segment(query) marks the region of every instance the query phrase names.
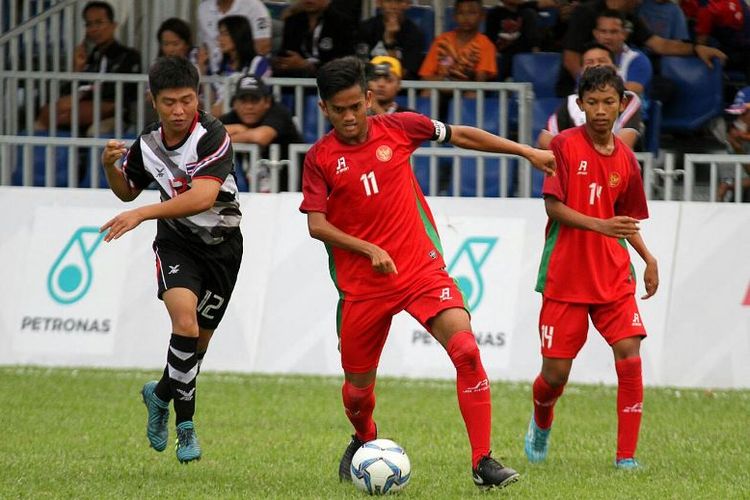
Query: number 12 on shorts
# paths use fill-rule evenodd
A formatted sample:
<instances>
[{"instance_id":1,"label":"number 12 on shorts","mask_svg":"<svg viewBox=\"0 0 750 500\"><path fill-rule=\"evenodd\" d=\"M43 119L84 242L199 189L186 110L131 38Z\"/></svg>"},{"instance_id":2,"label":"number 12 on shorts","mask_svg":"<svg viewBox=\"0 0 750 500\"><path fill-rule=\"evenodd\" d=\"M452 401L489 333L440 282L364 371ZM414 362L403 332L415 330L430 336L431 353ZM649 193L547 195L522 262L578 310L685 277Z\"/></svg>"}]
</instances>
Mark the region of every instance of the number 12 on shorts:
<instances>
[{"instance_id":1,"label":"number 12 on shorts","mask_svg":"<svg viewBox=\"0 0 750 500\"><path fill-rule=\"evenodd\" d=\"M554 332L554 326L546 325L541 325L541 338L543 347L546 342L546 349L550 349L552 344Z\"/></svg>"},{"instance_id":2,"label":"number 12 on shorts","mask_svg":"<svg viewBox=\"0 0 750 500\"><path fill-rule=\"evenodd\" d=\"M207 289L201 301L197 306L197 310L200 314L202 316L208 319L214 319L214 314L210 311L221 308L225 299L213 293Z\"/></svg>"}]
</instances>

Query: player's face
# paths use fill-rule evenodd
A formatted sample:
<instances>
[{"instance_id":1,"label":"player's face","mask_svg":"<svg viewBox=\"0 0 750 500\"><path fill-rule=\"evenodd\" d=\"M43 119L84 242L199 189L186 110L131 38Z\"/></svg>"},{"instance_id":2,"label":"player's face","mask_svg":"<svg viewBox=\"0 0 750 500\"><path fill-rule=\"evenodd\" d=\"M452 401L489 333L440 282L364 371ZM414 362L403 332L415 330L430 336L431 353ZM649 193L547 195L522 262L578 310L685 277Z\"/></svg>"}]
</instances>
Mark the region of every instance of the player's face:
<instances>
[{"instance_id":1,"label":"player's face","mask_svg":"<svg viewBox=\"0 0 750 500\"><path fill-rule=\"evenodd\" d=\"M195 89L189 88L162 89L156 96L154 100L154 107L158 114L164 130L171 135L181 134L187 132L197 112L198 106L198 98Z\"/></svg>"},{"instance_id":2,"label":"player's face","mask_svg":"<svg viewBox=\"0 0 750 500\"><path fill-rule=\"evenodd\" d=\"M614 64L608 52L599 48L593 48L583 53L582 61L582 71L590 67L599 66L607 66L614 67Z\"/></svg>"},{"instance_id":3,"label":"player's face","mask_svg":"<svg viewBox=\"0 0 750 500\"><path fill-rule=\"evenodd\" d=\"M258 124L263 118L271 106L271 99L267 97L247 96L246 97L235 99L233 106L234 111L236 112L243 124L250 126Z\"/></svg>"},{"instance_id":4,"label":"player's face","mask_svg":"<svg viewBox=\"0 0 750 500\"><path fill-rule=\"evenodd\" d=\"M180 37L172 31L167 30L162 33L160 40L160 47L164 56L172 56L186 58L190 49L187 43Z\"/></svg>"},{"instance_id":5,"label":"player's face","mask_svg":"<svg viewBox=\"0 0 750 500\"><path fill-rule=\"evenodd\" d=\"M396 76L392 74L385 76L381 76L372 80L369 85L375 99L380 104L390 104L395 98L400 88L400 79Z\"/></svg>"},{"instance_id":6,"label":"player's face","mask_svg":"<svg viewBox=\"0 0 750 500\"><path fill-rule=\"evenodd\" d=\"M612 131L614 123L622 109L622 102L619 95L614 87L608 85L601 89L597 89L585 92L582 99L577 100L580 109L585 113L587 126L593 131L598 134L605 134Z\"/></svg>"},{"instance_id":7,"label":"player's face","mask_svg":"<svg viewBox=\"0 0 750 500\"><path fill-rule=\"evenodd\" d=\"M594 37L598 43L605 46L616 54L618 54L622 51L627 35L620 19L603 17L598 19L596 27L593 31Z\"/></svg>"},{"instance_id":8,"label":"player's face","mask_svg":"<svg viewBox=\"0 0 750 500\"><path fill-rule=\"evenodd\" d=\"M329 119L339 138L345 142L354 144L364 142L367 137L367 111L371 104L371 91L364 92L359 85L355 84L350 88L340 91L327 101L320 101L319 105L325 116Z\"/></svg>"}]
</instances>

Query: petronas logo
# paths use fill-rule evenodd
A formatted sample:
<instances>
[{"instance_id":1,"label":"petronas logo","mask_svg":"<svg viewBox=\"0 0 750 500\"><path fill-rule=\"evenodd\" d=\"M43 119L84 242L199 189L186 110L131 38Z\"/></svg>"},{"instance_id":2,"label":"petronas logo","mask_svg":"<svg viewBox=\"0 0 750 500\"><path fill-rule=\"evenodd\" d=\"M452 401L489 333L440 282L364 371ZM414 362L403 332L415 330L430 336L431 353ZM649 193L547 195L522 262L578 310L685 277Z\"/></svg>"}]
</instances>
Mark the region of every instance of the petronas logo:
<instances>
[{"instance_id":1,"label":"petronas logo","mask_svg":"<svg viewBox=\"0 0 750 500\"><path fill-rule=\"evenodd\" d=\"M459 248L448 268L449 275L453 276L462 292L469 309L471 311L478 307L482 300L484 292L484 282L481 271L482 267L492 252L498 240L498 237L470 237L465 240Z\"/></svg>"},{"instance_id":2,"label":"petronas logo","mask_svg":"<svg viewBox=\"0 0 750 500\"><path fill-rule=\"evenodd\" d=\"M93 279L93 272L90 260L102 240L104 233L100 233L98 227L80 227L72 236L58 256L49 272L47 281L48 291L51 297L60 304L72 304L81 299L88 291Z\"/></svg>"}]
</instances>

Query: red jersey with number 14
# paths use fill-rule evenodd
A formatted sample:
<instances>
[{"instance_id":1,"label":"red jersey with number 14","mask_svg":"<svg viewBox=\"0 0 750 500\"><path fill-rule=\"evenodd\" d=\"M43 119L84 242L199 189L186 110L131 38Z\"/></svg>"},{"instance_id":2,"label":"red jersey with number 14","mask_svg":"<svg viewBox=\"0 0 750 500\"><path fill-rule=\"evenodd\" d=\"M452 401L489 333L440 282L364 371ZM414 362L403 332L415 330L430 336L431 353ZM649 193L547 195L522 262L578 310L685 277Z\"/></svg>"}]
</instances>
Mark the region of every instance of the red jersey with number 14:
<instances>
[{"instance_id":1,"label":"red jersey with number 14","mask_svg":"<svg viewBox=\"0 0 750 500\"><path fill-rule=\"evenodd\" d=\"M352 145L341 142L333 130L321 139L308 151L304 163L302 212L325 212L327 221L345 233L376 245L389 253L399 274L383 274L374 272L369 257L336 247L327 246L330 258L331 276L342 297L348 300L362 300L402 291L425 273L445 266L433 218L410 165L410 155L423 141L437 138L445 126L422 115L406 112L397 114L368 117L368 138L364 143Z\"/></svg>"},{"instance_id":2,"label":"red jersey with number 14","mask_svg":"<svg viewBox=\"0 0 750 500\"><path fill-rule=\"evenodd\" d=\"M557 166L556 175L545 179L542 194L557 198L569 207L585 215L602 219L607 219L617 215L629 216L638 219L648 219L648 211L638 163L632 151L615 136L613 153L606 156L595 149L584 125L564 131L553 139L550 146L554 154ZM553 300L581 303L608 303L635 292L635 280L626 241L606 236L596 232L578 229L550 220L546 229L546 239L538 276L536 290Z\"/></svg>"}]
</instances>

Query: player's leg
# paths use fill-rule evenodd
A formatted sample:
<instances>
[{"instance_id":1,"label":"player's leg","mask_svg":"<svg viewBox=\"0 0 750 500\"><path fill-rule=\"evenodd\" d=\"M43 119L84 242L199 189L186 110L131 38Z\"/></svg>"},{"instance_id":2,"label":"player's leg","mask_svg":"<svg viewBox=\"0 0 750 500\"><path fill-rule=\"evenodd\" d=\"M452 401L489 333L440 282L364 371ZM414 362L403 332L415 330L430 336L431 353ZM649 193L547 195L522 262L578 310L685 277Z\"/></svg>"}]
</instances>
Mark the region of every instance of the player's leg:
<instances>
[{"instance_id":1,"label":"player's leg","mask_svg":"<svg viewBox=\"0 0 750 500\"><path fill-rule=\"evenodd\" d=\"M612 346L615 362L615 366L618 379L617 409L618 421L616 464L618 468L629 469L639 467L635 457L642 416L643 396L642 365L640 355L641 340L646 334L634 296L631 295L615 303L599 306L592 311L592 320L605 339Z\"/></svg>"},{"instance_id":2,"label":"player's leg","mask_svg":"<svg viewBox=\"0 0 750 500\"><path fill-rule=\"evenodd\" d=\"M472 479L479 488L505 487L518 479L519 475L515 470L505 467L491 456L490 448L492 411L489 380L483 366L478 346L474 337L464 299L454 280L444 272L439 272L428 279L405 309L420 322L445 349L456 370L456 384L458 404L467 430L472 454Z\"/></svg>"},{"instance_id":3,"label":"player's leg","mask_svg":"<svg viewBox=\"0 0 750 500\"><path fill-rule=\"evenodd\" d=\"M373 418L375 403L374 389L378 363L387 335L393 313L391 300L385 298L377 301L341 302L338 328L342 366L345 374L342 390L342 397L345 413L354 428L354 433L339 463L339 480L344 481L351 481L351 461L355 452L366 442L377 438L377 427Z\"/></svg>"},{"instance_id":4,"label":"player's leg","mask_svg":"<svg viewBox=\"0 0 750 500\"><path fill-rule=\"evenodd\" d=\"M573 360L586 340L588 325L588 308L584 305L580 305L554 301L544 298L540 314L539 331L541 343L542 367L532 386L533 411L524 440L524 450L528 460L535 463L543 461L548 454L550 434L554 417L555 404L562 394L571 369Z\"/></svg>"}]
</instances>

